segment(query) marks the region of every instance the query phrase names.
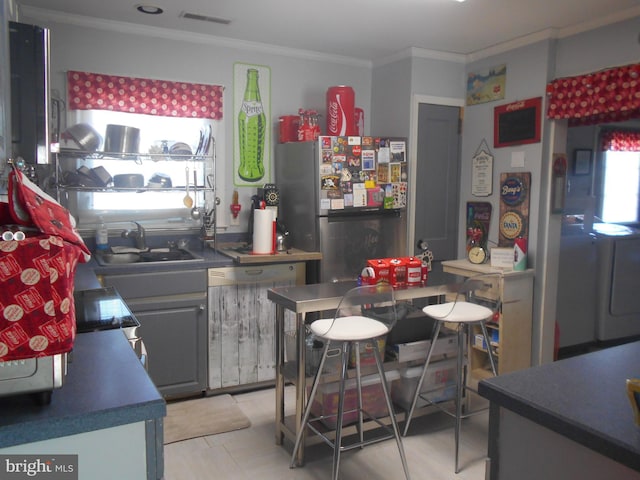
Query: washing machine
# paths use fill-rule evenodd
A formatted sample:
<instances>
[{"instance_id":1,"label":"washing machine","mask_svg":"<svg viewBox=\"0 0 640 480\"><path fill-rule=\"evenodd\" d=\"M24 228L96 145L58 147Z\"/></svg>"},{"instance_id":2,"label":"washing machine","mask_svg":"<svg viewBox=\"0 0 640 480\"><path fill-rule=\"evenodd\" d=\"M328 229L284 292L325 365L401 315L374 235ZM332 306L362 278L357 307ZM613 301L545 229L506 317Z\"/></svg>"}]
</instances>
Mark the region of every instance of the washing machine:
<instances>
[{"instance_id":1,"label":"washing machine","mask_svg":"<svg viewBox=\"0 0 640 480\"><path fill-rule=\"evenodd\" d=\"M622 225L601 223L595 223L593 229L595 233L597 250L597 303L596 336L598 341L610 341L640 335L640 230L630 228Z\"/></svg>"}]
</instances>

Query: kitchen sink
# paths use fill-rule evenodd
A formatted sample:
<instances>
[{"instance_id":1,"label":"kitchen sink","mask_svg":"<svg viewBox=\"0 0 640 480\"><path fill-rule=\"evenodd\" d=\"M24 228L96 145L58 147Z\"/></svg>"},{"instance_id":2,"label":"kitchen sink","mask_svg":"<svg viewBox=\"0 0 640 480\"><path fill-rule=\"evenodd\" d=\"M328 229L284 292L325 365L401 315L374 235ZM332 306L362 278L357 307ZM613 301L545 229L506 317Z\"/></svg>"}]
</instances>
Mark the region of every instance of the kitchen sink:
<instances>
[{"instance_id":1,"label":"kitchen sink","mask_svg":"<svg viewBox=\"0 0 640 480\"><path fill-rule=\"evenodd\" d=\"M203 261L203 257L195 254L187 250L181 249L150 249L150 250L137 253L128 252L124 253L102 252L95 252L94 256L98 264L102 266L141 263L155 263L160 262L164 263L171 262L182 262Z\"/></svg>"}]
</instances>

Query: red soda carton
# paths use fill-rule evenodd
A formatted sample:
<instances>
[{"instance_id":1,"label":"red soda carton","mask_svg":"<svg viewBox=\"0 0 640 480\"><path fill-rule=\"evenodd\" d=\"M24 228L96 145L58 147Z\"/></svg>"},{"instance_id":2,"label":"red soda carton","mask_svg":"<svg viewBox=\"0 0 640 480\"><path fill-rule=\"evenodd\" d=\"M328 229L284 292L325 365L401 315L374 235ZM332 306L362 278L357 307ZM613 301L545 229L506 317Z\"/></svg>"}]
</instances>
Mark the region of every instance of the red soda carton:
<instances>
[{"instance_id":1,"label":"red soda carton","mask_svg":"<svg viewBox=\"0 0 640 480\"><path fill-rule=\"evenodd\" d=\"M390 282L392 286L397 287L405 287L407 284L407 264L405 258L393 258L389 259L390 271Z\"/></svg>"},{"instance_id":2,"label":"red soda carton","mask_svg":"<svg viewBox=\"0 0 640 480\"><path fill-rule=\"evenodd\" d=\"M405 257L407 268L407 272L406 276L407 280L407 286L420 286L422 283L422 264L421 260L415 257Z\"/></svg>"},{"instance_id":3,"label":"red soda carton","mask_svg":"<svg viewBox=\"0 0 640 480\"><path fill-rule=\"evenodd\" d=\"M373 270L373 275L370 281L371 283L375 283L386 282L391 284L389 259L368 259L367 262L367 267L371 267Z\"/></svg>"}]
</instances>

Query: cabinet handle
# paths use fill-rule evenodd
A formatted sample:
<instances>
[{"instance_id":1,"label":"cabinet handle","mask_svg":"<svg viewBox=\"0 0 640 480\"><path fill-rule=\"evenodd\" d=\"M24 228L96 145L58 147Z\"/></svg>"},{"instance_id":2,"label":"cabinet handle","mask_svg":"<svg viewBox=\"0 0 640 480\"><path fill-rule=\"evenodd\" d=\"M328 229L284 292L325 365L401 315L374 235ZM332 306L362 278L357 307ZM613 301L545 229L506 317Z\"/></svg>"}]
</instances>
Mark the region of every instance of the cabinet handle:
<instances>
[{"instance_id":1,"label":"cabinet handle","mask_svg":"<svg viewBox=\"0 0 640 480\"><path fill-rule=\"evenodd\" d=\"M199 311L203 311L205 310L205 306L204 304L200 304L198 307Z\"/></svg>"}]
</instances>

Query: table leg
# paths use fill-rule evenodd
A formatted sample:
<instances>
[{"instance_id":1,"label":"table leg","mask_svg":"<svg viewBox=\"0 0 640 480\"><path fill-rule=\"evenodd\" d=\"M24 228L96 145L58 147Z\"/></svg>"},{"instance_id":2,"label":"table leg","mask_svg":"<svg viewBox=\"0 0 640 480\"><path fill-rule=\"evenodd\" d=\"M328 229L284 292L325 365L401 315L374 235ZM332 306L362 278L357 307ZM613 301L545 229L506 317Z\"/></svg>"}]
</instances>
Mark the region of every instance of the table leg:
<instances>
[{"instance_id":1,"label":"table leg","mask_svg":"<svg viewBox=\"0 0 640 480\"><path fill-rule=\"evenodd\" d=\"M275 390L276 400L275 425L275 440L277 445L281 445L283 441L283 434L282 427L284 420L284 389L285 385L284 374L284 307L276 303L275 315L276 333L275 339L276 357L276 386Z\"/></svg>"},{"instance_id":2,"label":"table leg","mask_svg":"<svg viewBox=\"0 0 640 480\"><path fill-rule=\"evenodd\" d=\"M306 402L306 337L305 314L296 314L296 328L297 350L297 369L296 392L295 432L296 436L301 428ZM305 438L303 434L301 446L298 450L297 459L297 464L301 466L304 462Z\"/></svg>"}]
</instances>

